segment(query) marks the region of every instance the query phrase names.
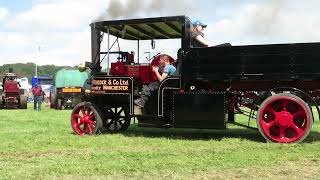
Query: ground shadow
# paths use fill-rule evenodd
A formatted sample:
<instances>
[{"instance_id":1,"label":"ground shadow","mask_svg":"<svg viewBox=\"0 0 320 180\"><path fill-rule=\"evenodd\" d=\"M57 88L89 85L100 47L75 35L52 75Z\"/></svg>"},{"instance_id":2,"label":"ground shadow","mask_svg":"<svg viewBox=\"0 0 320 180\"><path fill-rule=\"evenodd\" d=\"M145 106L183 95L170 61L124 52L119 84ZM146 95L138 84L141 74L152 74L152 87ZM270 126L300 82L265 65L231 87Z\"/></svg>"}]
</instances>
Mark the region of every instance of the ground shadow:
<instances>
[{"instance_id":1,"label":"ground shadow","mask_svg":"<svg viewBox=\"0 0 320 180\"><path fill-rule=\"evenodd\" d=\"M213 140L220 141L226 138L236 138L242 140L247 140L256 142L260 142L264 143L266 141L257 129L253 129L240 127L235 127L229 128L222 130L213 130L191 129L178 129L172 128L168 129L150 128L140 128L135 124L130 127L127 131L121 132L122 135L129 137L135 137L158 138L179 139L179 140L183 139L190 140ZM307 138L302 143L311 143L316 142L320 140L320 133L315 131L311 131ZM105 132L101 134L108 134L108 132Z\"/></svg>"},{"instance_id":2,"label":"ground shadow","mask_svg":"<svg viewBox=\"0 0 320 180\"><path fill-rule=\"evenodd\" d=\"M215 140L219 141L225 138L239 138L242 140L249 140L257 142L265 142L264 138L260 134L257 130L241 128L236 128L220 130L213 130L191 129L178 129L172 128L168 129L148 128L141 128L134 125L126 131L121 133L125 136L132 137L140 137L142 136L148 138L166 138L171 139L202 140Z\"/></svg>"},{"instance_id":3,"label":"ground shadow","mask_svg":"<svg viewBox=\"0 0 320 180\"><path fill-rule=\"evenodd\" d=\"M307 138L302 142L305 143L311 143L320 141L320 133L316 131L311 131Z\"/></svg>"}]
</instances>

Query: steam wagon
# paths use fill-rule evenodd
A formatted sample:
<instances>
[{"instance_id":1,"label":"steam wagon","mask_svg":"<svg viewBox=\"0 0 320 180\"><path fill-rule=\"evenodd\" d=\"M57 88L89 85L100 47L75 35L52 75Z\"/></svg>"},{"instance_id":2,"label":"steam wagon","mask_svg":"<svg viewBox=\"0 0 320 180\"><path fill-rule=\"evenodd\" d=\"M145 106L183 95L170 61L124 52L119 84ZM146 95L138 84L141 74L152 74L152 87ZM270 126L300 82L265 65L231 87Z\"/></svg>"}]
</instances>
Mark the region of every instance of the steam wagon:
<instances>
[{"instance_id":1,"label":"steam wagon","mask_svg":"<svg viewBox=\"0 0 320 180\"><path fill-rule=\"evenodd\" d=\"M4 73L2 76L2 87L0 93L0 109L27 109L27 99L28 95L26 90L20 88L20 84L17 81L17 74L12 72L11 68L8 73Z\"/></svg>"},{"instance_id":2,"label":"steam wagon","mask_svg":"<svg viewBox=\"0 0 320 180\"><path fill-rule=\"evenodd\" d=\"M74 69L67 69L66 68L59 70L55 75L54 80L54 84L50 89L50 93L49 97L50 107L51 108L59 109L72 108L81 101L81 98L84 93L84 87L88 78L88 73L86 72L79 72L78 70Z\"/></svg>"},{"instance_id":3,"label":"steam wagon","mask_svg":"<svg viewBox=\"0 0 320 180\"><path fill-rule=\"evenodd\" d=\"M267 45L223 46L216 46L204 48L192 48L191 43L190 30L192 25L191 20L185 16L107 21L91 23L91 32L92 62L87 62L80 69L91 68L91 75L88 81L90 86L81 102L74 107L71 117L72 128L75 133L81 135L92 135L104 130L112 132L125 131L129 126L133 117L137 119L138 127L218 129L225 129L228 123L238 124L234 114L239 113L249 115L249 120L256 119L257 129L267 141L279 143L295 143L303 141L309 134L313 124L315 115L310 107L315 107L319 114L319 109L315 99L319 97L320 81L320 43L273 44ZM177 69L176 75L163 80L156 91L153 91L145 106L138 112L134 107L134 99L138 97L140 92L152 82L156 81L150 67L158 64L159 58L155 57L149 65L137 62L129 64L121 60L111 63L111 69L107 72L102 71L102 62L106 59L109 66L111 45L110 41L113 37L119 43L118 38L128 40L137 41L139 58L139 41L148 40L154 45L154 40L160 39L164 40L177 39L181 40L181 45L174 63ZM106 36L108 47L102 48L102 44Z\"/></svg>"}]
</instances>

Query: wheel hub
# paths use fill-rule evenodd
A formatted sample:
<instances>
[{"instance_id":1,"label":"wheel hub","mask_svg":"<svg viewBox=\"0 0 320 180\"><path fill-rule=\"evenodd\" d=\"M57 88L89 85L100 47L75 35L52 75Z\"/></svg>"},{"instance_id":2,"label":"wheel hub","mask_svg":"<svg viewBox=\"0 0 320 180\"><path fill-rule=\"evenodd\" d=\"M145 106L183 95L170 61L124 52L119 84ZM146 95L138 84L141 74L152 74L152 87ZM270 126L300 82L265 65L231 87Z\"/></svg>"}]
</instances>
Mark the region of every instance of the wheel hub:
<instances>
[{"instance_id":1,"label":"wheel hub","mask_svg":"<svg viewBox=\"0 0 320 180\"><path fill-rule=\"evenodd\" d=\"M86 123L90 122L90 117L86 115L83 117L83 121Z\"/></svg>"},{"instance_id":2,"label":"wheel hub","mask_svg":"<svg viewBox=\"0 0 320 180\"><path fill-rule=\"evenodd\" d=\"M284 127L288 127L292 124L293 120L293 116L288 112L283 112L285 111L279 113L278 112L276 116L277 124L280 126Z\"/></svg>"}]
</instances>

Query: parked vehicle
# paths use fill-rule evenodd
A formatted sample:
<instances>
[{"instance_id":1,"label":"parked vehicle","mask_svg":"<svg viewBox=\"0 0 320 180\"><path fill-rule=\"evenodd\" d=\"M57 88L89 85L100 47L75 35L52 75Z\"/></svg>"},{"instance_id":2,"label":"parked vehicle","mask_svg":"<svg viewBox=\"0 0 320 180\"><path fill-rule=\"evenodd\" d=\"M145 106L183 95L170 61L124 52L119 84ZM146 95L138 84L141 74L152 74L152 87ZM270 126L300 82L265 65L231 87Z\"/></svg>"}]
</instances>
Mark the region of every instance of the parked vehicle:
<instances>
[{"instance_id":1,"label":"parked vehicle","mask_svg":"<svg viewBox=\"0 0 320 180\"><path fill-rule=\"evenodd\" d=\"M92 62L86 62L85 67L91 69L91 74L89 82L90 87L80 103L74 107L71 117L72 128L75 133L81 135L92 135L103 129L113 132L125 131L129 126L133 117L137 117L139 127L219 129L226 129L229 123L237 124L235 113L248 114L250 120L255 118L258 131L267 141L281 143L294 143L303 141L309 134L313 124L315 114L311 110L312 105L320 112L314 98L319 97L320 81L320 74L318 70L320 66L320 43L273 44L267 45L227 46L216 46L204 48L191 48L190 31L192 24L189 18L185 16L107 21L96 22L91 24ZM110 35L127 40L137 41L163 39L181 39L181 48L178 52L177 69L177 75L166 79L161 82L158 89L153 93L140 114L135 110L133 100L137 98L143 87L153 81L152 76L151 65L157 65L158 58L154 58L151 64L127 64L123 62L114 62L118 64L111 67L110 71L115 73L101 72L101 61L105 59L101 55L109 54L110 46L103 50L101 44L103 38ZM243 111L242 107L250 108L249 112Z\"/></svg>"},{"instance_id":2,"label":"parked vehicle","mask_svg":"<svg viewBox=\"0 0 320 180\"><path fill-rule=\"evenodd\" d=\"M84 91L83 87L88 79L88 73L86 72L81 72L76 69L61 69L55 74L54 79L54 87L53 85L50 91L50 107L52 108L59 109L72 108L81 101L81 98L84 93Z\"/></svg>"},{"instance_id":3,"label":"parked vehicle","mask_svg":"<svg viewBox=\"0 0 320 180\"><path fill-rule=\"evenodd\" d=\"M28 94L26 90L21 88L20 89L20 85L17 81L17 74L12 72L11 68L8 73L4 73L2 76L2 87L0 91L0 108L3 109L27 109L27 100Z\"/></svg>"}]
</instances>

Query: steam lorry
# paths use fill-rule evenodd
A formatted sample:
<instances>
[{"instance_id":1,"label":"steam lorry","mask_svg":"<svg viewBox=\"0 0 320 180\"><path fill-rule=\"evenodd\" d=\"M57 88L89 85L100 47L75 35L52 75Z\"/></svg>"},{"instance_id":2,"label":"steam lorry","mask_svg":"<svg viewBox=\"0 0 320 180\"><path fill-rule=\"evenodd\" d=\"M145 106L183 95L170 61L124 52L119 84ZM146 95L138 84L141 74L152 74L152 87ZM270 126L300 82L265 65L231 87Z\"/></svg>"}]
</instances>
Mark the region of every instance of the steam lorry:
<instances>
[{"instance_id":1,"label":"steam lorry","mask_svg":"<svg viewBox=\"0 0 320 180\"><path fill-rule=\"evenodd\" d=\"M124 131L130 126L132 118L136 118L139 127L170 128L221 129L226 129L228 124L236 124L244 126L237 121L236 114L240 113L248 116L249 125L251 120L256 121L257 127L247 126L257 130L266 141L280 143L295 143L302 142L309 134L315 118L319 113L318 103L314 100L320 96L320 43L301 43L231 46L215 46L203 48L196 48L191 46L191 37L192 21L186 16L170 16L153 18L100 21L91 24L91 44L92 60L79 67L80 70L91 69L91 74L87 82L88 86L80 102L73 109L71 116L71 125L74 132L79 135L93 135L104 130L108 132L119 132ZM121 39L138 42L138 58L139 56L139 41L146 41L163 40L180 39L180 48L177 52L177 58L174 64L177 68L176 75L167 78L160 82L158 89L153 92L143 108L139 111L134 106L134 99L138 98L143 88L155 81L151 66L159 64L159 58L155 57L150 64L139 63L139 59L134 64L110 59L110 52L112 48L111 36L115 40ZM107 72L102 71L102 61L111 62L111 70ZM318 113L312 112L312 106ZM108 47L102 46L103 41Z\"/></svg>"}]
</instances>

